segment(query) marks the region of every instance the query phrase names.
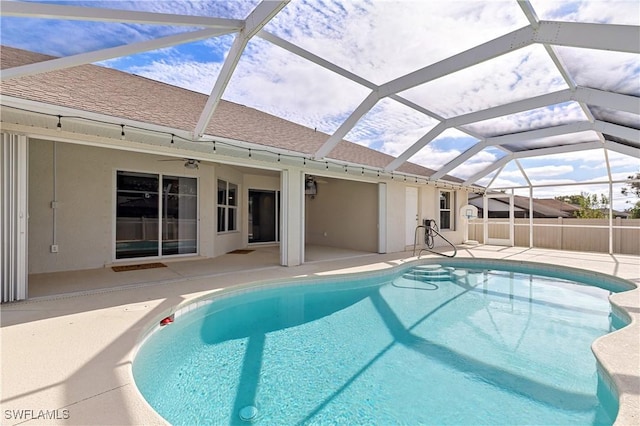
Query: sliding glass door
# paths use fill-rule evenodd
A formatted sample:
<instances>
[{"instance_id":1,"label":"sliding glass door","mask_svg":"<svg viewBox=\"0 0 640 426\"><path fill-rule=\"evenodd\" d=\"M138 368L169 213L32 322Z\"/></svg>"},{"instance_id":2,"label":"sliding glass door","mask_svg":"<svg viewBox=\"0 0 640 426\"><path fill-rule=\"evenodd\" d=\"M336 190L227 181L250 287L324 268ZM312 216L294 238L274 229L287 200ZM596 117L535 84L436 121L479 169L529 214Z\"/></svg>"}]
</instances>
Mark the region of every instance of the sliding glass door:
<instances>
[{"instance_id":1,"label":"sliding glass door","mask_svg":"<svg viewBox=\"0 0 640 426\"><path fill-rule=\"evenodd\" d=\"M193 253L197 253L197 182L196 178L165 176L157 174L117 171L116 240L116 259L121 259Z\"/></svg>"}]
</instances>

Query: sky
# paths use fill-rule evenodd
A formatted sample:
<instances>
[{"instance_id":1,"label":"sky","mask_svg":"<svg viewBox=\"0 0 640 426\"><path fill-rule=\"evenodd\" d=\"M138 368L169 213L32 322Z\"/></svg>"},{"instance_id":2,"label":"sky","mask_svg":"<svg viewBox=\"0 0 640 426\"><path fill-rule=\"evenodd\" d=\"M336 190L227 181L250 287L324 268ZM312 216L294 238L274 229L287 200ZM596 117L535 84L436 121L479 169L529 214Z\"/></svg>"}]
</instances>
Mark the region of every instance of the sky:
<instances>
[{"instance_id":1,"label":"sky","mask_svg":"<svg viewBox=\"0 0 640 426\"><path fill-rule=\"evenodd\" d=\"M266 25L265 30L374 83L381 84L528 25L527 17L515 0L473 1L293 0ZM331 135L371 91L256 36L248 43L222 99L244 104ZM569 87L543 46L532 45L402 92L401 96L445 118L468 113ZM100 22L68 21L1 17L2 44L57 56L66 56L179 33L197 28ZM211 91L235 35L229 35L106 61L99 64L207 94ZM410 160L436 170L485 137L588 119L578 102L566 102L445 131ZM434 127L438 121L386 97L377 103L347 135L346 139L395 156L400 154ZM638 55L567 47L554 47L556 53L578 85L640 96L640 62ZM557 1L530 0L539 19L633 25L640 25L640 3L636 0ZM607 180L607 172L602 150L519 160L533 184ZM91 1L49 2L71 5L243 19L257 6L259 0L169 1ZM490 165L506 154L498 148L487 148L449 174L465 179ZM527 184L515 162L510 162L494 180L492 174L477 183L498 187ZM640 171L640 160L611 152L610 159L614 179L623 178ZM585 192L596 193L609 192L605 185L587 185L583 187L539 188L536 198ZM596 110L598 114L640 127L638 115ZM625 209L633 198L621 196L618 185L614 192L614 208ZM572 135L574 142L594 140L594 133Z\"/></svg>"}]
</instances>

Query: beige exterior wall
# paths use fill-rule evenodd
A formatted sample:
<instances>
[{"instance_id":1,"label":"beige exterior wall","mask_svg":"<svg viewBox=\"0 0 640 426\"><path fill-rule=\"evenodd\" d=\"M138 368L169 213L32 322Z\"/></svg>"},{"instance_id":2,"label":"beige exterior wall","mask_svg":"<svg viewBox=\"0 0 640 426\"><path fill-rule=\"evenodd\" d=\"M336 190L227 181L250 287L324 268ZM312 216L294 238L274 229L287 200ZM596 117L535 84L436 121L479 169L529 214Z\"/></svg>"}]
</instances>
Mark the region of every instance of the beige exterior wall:
<instances>
[{"instance_id":1,"label":"beige exterior wall","mask_svg":"<svg viewBox=\"0 0 640 426\"><path fill-rule=\"evenodd\" d=\"M305 214L306 232L305 239L307 244L319 245L374 252L378 252L378 189L377 184L327 178L319 178L317 195L313 198L309 195L305 196Z\"/></svg>"},{"instance_id":2,"label":"beige exterior wall","mask_svg":"<svg viewBox=\"0 0 640 426\"><path fill-rule=\"evenodd\" d=\"M424 219L434 219L438 224L440 215L439 204L440 189L430 185L420 187L419 197L419 209L420 225ZM460 208L467 203L468 195L466 191L453 191L455 195L452 209L454 212L454 225L453 230L441 230L440 233L453 244L459 244L463 242L464 234L464 230L461 220L458 215ZM440 238L435 238L434 243L435 247L447 247L448 245L445 241Z\"/></svg>"},{"instance_id":3,"label":"beige exterior wall","mask_svg":"<svg viewBox=\"0 0 640 426\"><path fill-rule=\"evenodd\" d=\"M216 190L213 186L215 173L213 165L202 164L198 170L185 169L182 161L157 161L166 157L56 142L56 182L58 207L56 211L56 241L59 250L57 254L49 251L53 243L54 223L52 207L54 173L53 158L54 142L31 139L29 150L29 273L49 272L103 267L114 262L115 190L115 178L117 170L158 173L176 176L198 177L199 202L200 252L204 257L215 255L214 246Z\"/></svg>"},{"instance_id":4,"label":"beige exterior wall","mask_svg":"<svg viewBox=\"0 0 640 426\"><path fill-rule=\"evenodd\" d=\"M421 225L423 219L439 219L439 194L438 189L430 185L414 185L391 181L387 183L387 199L386 206L388 219L387 224L387 253L414 249L412 245L405 245L405 239L408 216L405 211L406 187L411 186L418 188L418 215ZM442 231L443 236L454 244L462 243L464 236L464 230L458 217L459 208L467 203L467 191L457 191L454 209L456 225L454 231ZM435 241L436 247L449 245L438 237Z\"/></svg>"},{"instance_id":5,"label":"beige exterior wall","mask_svg":"<svg viewBox=\"0 0 640 426\"><path fill-rule=\"evenodd\" d=\"M168 161L166 156L140 153L56 141L56 171L55 176L58 206L55 212L55 230L58 253L51 253L50 247L54 242L54 211L51 206L54 196L54 142L31 138L29 149L29 274L97 268L115 263L115 191L117 170L194 177L198 178L198 192L199 256L215 257L248 245L248 189L281 190L281 177L247 173L247 169L214 163L201 162L199 169L185 169L182 160ZM386 222L382 228L386 238L379 248L379 187L377 183L346 180L337 176L318 179L328 182L320 183L317 198L305 197L305 243L347 248L373 252L395 252L405 250L405 190L407 185L403 182L387 182L385 200ZM237 231L217 234L217 179L222 179L238 185L239 204L237 212ZM438 215L437 190L432 186L415 185L418 189L419 218L432 218ZM462 232L458 225L457 230L444 235L455 243L462 242ZM459 191L456 207L461 205L461 194L466 198L466 193Z\"/></svg>"},{"instance_id":6,"label":"beige exterior wall","mask_svg":"<svg viewBox=\"0 0 640 426\"><path fill-rule=\"evenodd\" d=\"M422 220L427 219L437 219L439 215L438 192L436 188L432 186L421 186L419 194L420 198L419 202L420 210L419 218L420 216L420 224L422 224Z\"/></svg>"}]
</instances>

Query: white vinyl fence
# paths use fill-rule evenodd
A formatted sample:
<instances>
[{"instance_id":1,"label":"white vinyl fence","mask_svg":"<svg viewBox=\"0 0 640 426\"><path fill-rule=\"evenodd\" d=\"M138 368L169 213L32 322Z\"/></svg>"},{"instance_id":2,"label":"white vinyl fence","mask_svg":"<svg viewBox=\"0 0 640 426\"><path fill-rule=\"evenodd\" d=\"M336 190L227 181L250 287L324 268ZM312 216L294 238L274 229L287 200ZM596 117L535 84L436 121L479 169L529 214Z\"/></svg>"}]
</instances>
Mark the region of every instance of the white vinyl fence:
<instances>
[{"instance_id":1,"label":"white vinyl fence","mask_svg":"<svg viewBox=\"0 0 640 426\"><path fill-rule=\"evenodd\" d=\"M534 218L533 223L533 247L575 251L598 252L609 253L609 219L542 219ZM613 222L612 232L613 238L612 243L613 253L624 254L640 255L640 219L625 219L615 218ZM515 219L515 246L530 247L529 218L526 219ZM475 219L469 226L469 239L483 243L483 226L482 219ZM499 238L508 238L508 224L494 224L498 222L507 222L509 219L488 219L492 223L492 236Z\"/></svg>"}]
</instances>

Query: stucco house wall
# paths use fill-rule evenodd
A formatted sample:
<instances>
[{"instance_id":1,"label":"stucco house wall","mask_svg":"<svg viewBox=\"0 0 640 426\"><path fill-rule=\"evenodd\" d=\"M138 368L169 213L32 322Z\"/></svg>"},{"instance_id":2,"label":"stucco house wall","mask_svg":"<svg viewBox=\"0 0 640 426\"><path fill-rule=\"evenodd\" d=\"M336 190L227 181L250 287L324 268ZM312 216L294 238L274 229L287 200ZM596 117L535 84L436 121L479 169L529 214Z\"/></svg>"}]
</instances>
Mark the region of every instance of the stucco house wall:
<instances>
[{"instance_id":1,"label":"stucco house wall","mask_svg":"<svg viewBox=\"0 0 640 426\"><path fill-rule=\"evenodd\" d=\"M214 256L218 251L214 249L214 236L216 228L215 170L212 164L201 164L200 169L185 169L183 161L161 161L166 157L59 142L55 143L55 175L54 170L54 141L30 139L29 147L29 273L51 272L102 267L114 262L115 218L115 179L117 170L158 173L174 176L198 177L200 253L204 256ZM54 229L58 253L51 253L50 247L54 242ZM52 204L54 200L54 180L56 191L55 225ZM226 170L220 170L221 175L232 177L233 173ZM223 244L233 237L220 240Z\"/></svg>"},{"instance_id":2,"label":"stucco house wall","mask_svg":"<svg viewBox=\"0 0 640 426\"><path fill-rule=\"evenodd\" d=\"M319 178L318 193L314 198L308 194L305 198L306 228L306 243L311 244L373 252L378 252L378 188L376 184L347 180L327 179Z\"/></svg>"},{"instance_id":3,"label":"stucco house wall","mask_svg":"<svg viewBox=\"0 0 640 426\"><path fill-rule=\"evenodd\" d=\"M186 169L182 159L171 160L164 156L40 139L29 139L29 274L96 268L115 263L115 203L116 171L121 170L198 178L198 234L199 256L215 257L248 245L248 189L281 190L281 179L278 172L269 172L264 175L248 173L246 168L202 161L198 169ZM319 184L317 197L305 196L305 243L374 252L393 252L406 250L405 237L407 215L405 211L406 182L392 182L385 183L386 191L385 204L386 222L381 224L379 208L379 186L375 183L327 177ZM218 178L238 185L239 200L236 231L217 234L217 182ZM419 189L419 218L435 218L438 214L438 190L432 186L413 185ZM442 233L454 243L462 243L463 233L460 222L456 219L456 230ZM466 202L466 191L457 191L456 208ZM386 233L386 244L379 248L379 225ZM50 246L55 243L59 251L52 254ZM436 239L436 245L443 245L442 241ZM55 213L51 203L56 200Z\"/></svg>"}]
</instances>

